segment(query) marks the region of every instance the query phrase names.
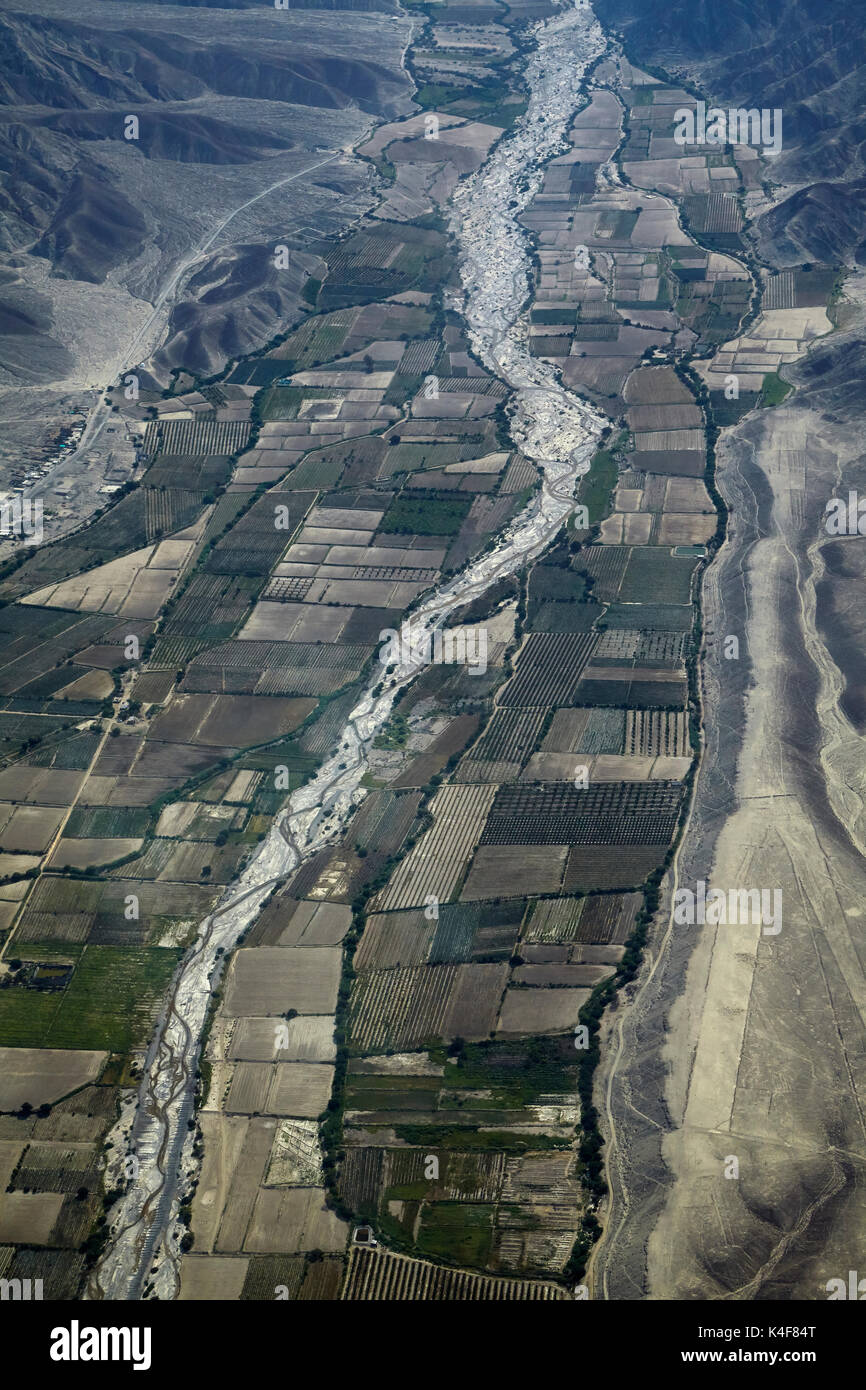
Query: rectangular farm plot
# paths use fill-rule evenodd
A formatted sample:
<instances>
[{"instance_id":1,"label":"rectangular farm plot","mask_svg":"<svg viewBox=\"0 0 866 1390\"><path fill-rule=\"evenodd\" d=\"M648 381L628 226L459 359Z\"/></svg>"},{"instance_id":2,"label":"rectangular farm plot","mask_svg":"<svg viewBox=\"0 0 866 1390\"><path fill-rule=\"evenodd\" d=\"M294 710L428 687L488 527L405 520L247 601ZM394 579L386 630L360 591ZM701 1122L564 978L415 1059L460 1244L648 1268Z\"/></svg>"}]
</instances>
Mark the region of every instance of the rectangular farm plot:
<instances>
[{"instance_id":1,"label":"rectangular farm plot","mask_svg":"<svg viewBox=\"0 0 866 1390\"><path fill-rule=\"evenodd\" d=\"M556 711L552 722L543 742L541 752L545 754L570 754L574 753L597 754L618 754L624 751L625 723L625 712L616 710L580 708L576 709L563 708Z\"/></svg>"},{"instance_id":2,"label":"rectangular farm plot","mask_svg":"<svg viewBox=\"0 0 866 1390\"><path fill-rule=\"evenodd\" d=\"M13 1176L27 1147L27 1140L23 1136L16 1140L0 1140L0 1182L4 1191L11 1185ZM8 1251L0 1255L0 1269L5 1273Z\"/></svg>"},{"instance_id":3,"label":"rectangular farm plot","mask_svg":"<svg viewBox=\"0 0 866 1390\"><path fill-rule=\"evenodd\" d=\"M96 1079L109 1055L104 1051L28 1049L24 1048L0 1048L0 1110L7 1111L15 1110L26 1101L35 1107L45 1103L50 1103Z\"/></svg>"},{"instance_id":4,"label":"rectangular farm plot","mask_svg":"<svg viewBox=\"0 0 866 1390\"><path fill-rule=\"evenodd\" d=\"M147 454L163 453L171 455L229 455L242 451L249 437L251 427L248 421L187 420L164 419L157 422L147 423L145 437L145 450Z\"/></svg>"},{"instance_id":5,"label":"rectangular farm plot","mask_svg":"<svg viewBox=\"0 0 866 1390\"><path fill-rule=\"evenodd\" d=\"M0 796L5 800L23 802L35 805L59 807L70 804L75 798L85 777L84 772L51 768L47 769L19 765L0 770Z\"/></svg>"},{"instance_id":6,"label":"rectangular farm plot","mask_svg":"<svg viewBox=\"0 0 866 1390\"><path fill-rule=\"evenodd\" d=\"M432 894L441 902L449 899L460 879L479 837L496 792L496 787L447 785L438 791L430 806L435 823L397 868L390 882L375 899L376 910L383 911L420 905Z\"/></svg>"},{"instance_id":7,"label":"rectangular farm plot","mask_svg":"<svg viewBox=\"0 0 866 1390\"><path fill-rule=\"evenodd\" d=\"M241 1295L250 1262L248 1257L216 1256L186 1256L183 1261L181 1290L178 1296L179 1301L237 1301Z\"/></svg>"},{"instance_id":8,"label":"rectangular farm plot","mask_svg":"<svg viewBox=\"0 0 866 1390\"><path fill-rule=\"evenodd\" d=\"M337 545L327 549L325 562L320 567L325 569L334 568L391 569L413 572L406 577L412 577L419 570L425 575L435 575L446 554L446 547L437 547L421 550L391 546L349 546ZM287 552L286 560L291 561L298 546ZM276 572L280 573L284 566L278 566Z\"/></svg>"},{"instance_id":9,"label":"rectangular farm plot","mask_svg":"<svg viewBox=\"0 0 866 1390\"><path fill-rule=\"evenodd\" d=\"M242 746L267 742L295 730L316 706L315 699L289 699L274 695L266 699L253 696L217 695L210 711L197 732L195 742L211 746Z\"/></svg>"},{"instance_id":10,"label":"rectangular farm plot","mask_svg":"<svg viewBox=\"0 0 866 1390\"><path fill-rule=\"evenodd\" d=\"M183 691L233 691L239 693L317 695L330 693L357 676L369 654L369 647L358 645L300 643L238 640L211 648L187 668ZM297 604L293 609L300 610L304 606Z\"/></svg>"},{"instance_id":11,"label":"rectangular farm plot","mask_svg":"<svg viewBox=\"0 0 866 1390\"><path fill-rule=\"evenodd\" d=\"M266 1101L273 1072L273 1065L266 1063L241 1062L234 1069L230 1086L223 1107L226 1113L235 1114L258 1115L266 1109Z\"/></svg>"},{"instance_id":12,"label":"rectangular farm plot","mask_svg":"<svg viewBox=\"0 0 866 1390\"><path fill-rule=\"evenodd\" d=\"M515 763L519 766L534 748L545 717L543 709L515 709L496 709L482 736L470 749L469 758L474 761Z\"/></svg>"},{"instance_id":13,"label":"rectangular farm plot","mask_svg":"<svg viewBox=\"0 0 866 1390\"><path fill-rule=\"evenodd\" d=\"M427 961L432 944L437 932L437 921L426 919L422 908L384 913L372 913L367 916L363 935L353 961L355 969L384 969L422 965Z\"/></svg>"},{"instance_id":14,"label":"rectangular farm plot","mask_svg":"<svg viewBox=\"0 0 866 1390\"><path fill-rule=\"evenodd\" d=\"M609 630L639 630L648 637L658 631L681 633L687 633L692 629L693 611L691 604L674 604L650 601L625 603L611 603L604 617Z\"/></svg>"},{"instance_id":15,"label":"rectangular farm plot","mask_svg":"<svg viewBox=\"0 0 866 1390\"><path fill-rule=\"evenodd\" d=\"M539 1281L489 1277L460 1269L437 1265L383 1250L354 1246L350 1247L348 1271L343 1297L352 1301L401 1299L414 1301L523 1300L558 1300L567 1297L565 1290L554 1284L546 1284Z\"/></svg>"},{"instance_id":16,"label":"rectangular farm plot","mask_svg":"<svg viewBox=\"0 0 866 1390\"><path fill-rule=\"evenodd\" d=\"M589 997L591 992L589 988L536 989L526 988L509 988L506 992L497 1029L498 1034L519 1034L542 1035L569 1032L577 1025L579 1010Z\"/></svg>"},{"instance_id":17,"label":"rectangular farm plot","mask_svg":"<svg viewBox=\"0 0 866 1390\"><path fill-rule=\"evenodd\" d=\"M484 846L478 850L460 895L461 901L465 902L494 897L519 897L535 893L554 893L559 890L568 853L568 845L539 845L509 844Z\"/></svg>"},{"instance_id":18,"label":"rectangular farm plot","mask_svg":"<svg viewBox=\"0 0 866 1390\"><path fill-rule=\"evenodd\" d=\"M715 510L703 480L680 477L671 477L666 480L666 488L664 498L664 511L671 513L702 513L711 514L715 519Z\"/></svg>"},{"instance_id":19,"label":"rectangular farm plot","mask_svg":"<svg viewBox=\"0 0 866 1390\"><path fill-rule=\"evenodd\" d=\"M351 823L351 834L353 843L375 853L394 854L399 849L415 820L421 800L420 791L396 792L380 790L368 795ZM434 739L433 747L439 740ZM331 944L323 942L314 944Z\"/></svg>"},{"instance_id":20,"label":"rectangular farm plot","mask_svg":"<svg viewBox=\"0 0 866 1390\"><path fill-rule=\"evenodd\" d=\"M352 994L350 1024L351 1045L355 1052L406 1050L440 1039L450 1041L457 1035L469 1041L481 1041L489 1036L494 1027L508 972L507 963L426 966L364 972L358 979Z\"/></svg>"},{"instance_id":21,"label":"rectangular farm plot","mask_svg":"<svg viewBox=\"0 0 866 1390\"><path fill-rule=\"evenodd\" d=\"M476 959L480 961L501 960L510 958L524 908L523 902L507 904L498 903L482 904L457 903L441 905L435 935L430 948L429 959L431 963L460 962Z\"/></svg>"},{"instance_id":22,"label":"rectangular farm plot","mask_svg":"<svg viewBox=\"0 0 866 1390\"><path fill-rule=\"evenodd\" d=\"M334 1071L333 1067L319 1064L281 1062L276 1065L271 1083L266 1106L267 1113L282 1116L291 1116L314 1119L325 1110L331 1095Z\"/></svg>"},{"instance_id":23,"label":"rectangular farm plot","mask_svg":"<svg viewBox=\"0 0 866 1390\"><path fill-rule=\"evenodd\" d=\"M77 955L71 975L61 979L62 988L44 991L9 989L0 993L0 1042L12 1046L48 1046L122 1052L145 1043L149 1036L158 1003L166 989L180 952L173 949L136 949L93 945L64 954L62 950L53 959L40 955L44 970L54 965L64 968Z\"/></svg>"},{"instance_id":24,"label":"rectangular farm plot","mask_svg":"<svg viewBox=\"0 0 866 1390\"><path fill-rule=\"evenodd\" d=\"M691 403L672 403L634 405L627 412L627 420L630 429L635 432L677 432L685 430L691 435L695 434L700 435L695 444L674 444L669 447L703 447L703 437L702 432L703 418L699 407ZM668 447L664 444L660 446L653 445L650 447Z\"/></svg>"},{"instance_id":25,"label":"rectangular farm plot","mask_svg":"<svg viewBox=\"0 0 866 1390\"><path fill-rule=\"evenodd\" d=\"M315 506L306 517L306 527L353 529L366 533L375 531L384 515L385 508L356 508Z\"/></svg>"},{"instance_id":26,"label":"rectangular farm plot","mask_svg":"<svg viewBox=\"0 0 866 1390\"><path fill-rule=\"evenodd\" d=\"M334 1018L328 1015L296 1017L286 1021L273 1018L239 1018L233 1028L226 1055L232 1060L265 1062L274 1060L278 1053L280 1061L332 1062L337 1054L334 1038Z\"/></svg>"},{"instance_id":27,"label":"rectangular farm plot","mask_svg":"<svg viewBox=\"0 0 866 1390\"><path fill-rule=\"evenodd\" d=\"M336 577L330 580L326 567L322 567L317 583L325 583L321 595L311 590L307 597L328 604L333 603L345 605L353 604L363 607L405 607L426 587L426 583L396 582L390 579Z\"/></svg>"},{"instance_id":28,"label":"rectangular farm plot","mask_svg":"<svg viewBox=\"0 0 866 1390\"><path fill-rule=\"evenodd\" d=\"M568 962L558 963L536 962L517 967L513 973L512 980L515 984L533 988L562 988L587 987L592 988L603 979L612 973L609 966Z\"/></svg>"},{"instance_id":29,"label":"rectangular farm plot","mask_svg":"<svg viewBox=\"0 0 866 1390\"><path fill-rule=\"evenodd\" d=\"M181 694L174 697L168 707L158 714L151 726L150 735L155 740L219 747L244 747L270 741L296 729L316 706L313 698L295 699L273 696L266 699L250 695Z\"/></svg>"},{"instance_id":30,"label":"rectangular farm plot","mask_svg":"<svg viewBox=\"0 0 866 1390\"><path fill-rule=\"evenodd\" d=\"M46 850L63 819L64 812L61 808L1 805L0 812L5 822L0 833L0 843L4 852L40 854Z\"/></svg>"},{"instance_id":31,"label":"rectangular farm plot","mask_svg":"<svg viewBox=\"0 0 866 1390\"><path fill-rule=\"evenodd\" d=\"M544 944L566 944L578 940L578 931L586 900L581 898L560 898L537 901L524 927L521 940L525 943Z\"/></svg>"},{"instance_id":32,"label":"rectangular farm plot","mask_svg":"<svg viewBox=\"0 0 866 1390\"><path fill-rule=\"evenodd\" d=\"M578 562L582 570L594 579L593 597L600 602L610 602L616 598L627 567L631 552L628 547L594 545L579 554Z\"/></svg>"},{"instance_id":33,"label":"rectangular farm plot","mask_svg":"<svg viewBox=\"0 0 866 1390\"><path fill-rule=\"evenodd\" d=\"M356 981L351 997L349 1034L353 1052L408 1049L444 1036L449 997L456 976L457 966L422 967L366 972Z\"/></svg>"},{"instance_id":34,"label":"rectangular farm plot","mask_svg":"<svg viewBox=\"0 0 866 1390\"><path fill-rule=\"evenodd\" d=\"M482 846L641 844L669 844L676 826L682 789L678 782L611 782L582 788L564 783L522 784L499 788L482 837Z\"/></svg>"},{"instance_id":35,"label":"rectangular farm plot","mask_svg":"<svg viewBox=\"0 0 866 1390\"><path fill-rule=\"evenodd\" d=\"M659 549L633 549L617 596L621 602L640 603L645 599L657 603L688 604L691 597L691 583L696 561L690 558L675 557Z\"/></svg>"},{"instance_id":36,"label":"rectangular farm plot","mask_svg":"<svg viewBox=\"0 0 866 1390\"><path fill-rule=\"evenodd\" d=\"M80 943L88 939L91 944L128 946L151 938L158 941L166 930L180 923L186 930L207 913L213 902L214 888L199 884L177 885L161 883L157 885L120 879L93 881L43 877L34 887L18 929L18 941L60 941ZM125 897L132 891L139 897L140 920L132 923L125 918Z\"/></svg>"},{"instance_id":37,"label":"rectangular farm plot","mask_svg":"<svg viewBox=\"0 0 866 1390\"><path fill-rule=\"evenodd\" d=\"M355 609L336 607L322 610L313 605L281 601L261 600L256 605L239 635L240 641L260 641L337 642Z\"/></svg>"},{"instance_id":38,"label":"rectangular farm plot","mask_svg":"<svg viewBox=\"0 0 866 1390\"><path fill-rule=\"evenodd\" d=\"M639 455L641 468L654 473L698 479L702 478L706 467L706 455L703 449L673 449L651 450L646 446ZM645 435L640 437L645 440L652 436Z\"/></svg>"},{"instance_id":39,"label":"rectangular farm plot","mask_svg":"<svg viewBox=\"0 0 866 1390\"><path fill-rule=\"evenodd\" d=\"M43 1192L35 1193L13 1192L0 1196L0 1243L9 1244L46 1245L51 1244L51 1234L65 1200L64 1194Z\"/></svg>"},{"instance_id":40,"label":"rectangular farm plot","mask_svg":"<svg viewBox=\"0 0 866 1390\"><path fill-rule=\"evenodd\" d=\"M320 1250L326 1253L342 1253L347 1243L349 1228L335 1213L325 1206L323 1191L318 1188L301 1188L277 1189L261 1188L258 1193L243 1248L251 1253L294 1253L299 1251Z\"/></svg>"},{"instance_id":41,"label":"rectangular farm plot","mask_svg":"<svg viewBox=\"0 0 866 1390\"><path fill-rule=\"evenodd\" d=\"M629 378L625 394L626 401L633 406L673 403L689 405L693 402L693 397L685 385L680 380L672 367L651 367L647 366L636 369Z\"/></svg>"},{"instance_id":42,"label":"rectangular farm plot","mask_svg":"<svg viewBox=\"0 0 866 1390\"><path fill-rule=\"evenodd\" d=\"M534 754L521 777L521 781L551 782L572 780L577 769L584 768L586 779L589 783L630 781L682 780L688 770L691 760L687 758L654 758L646 756L580 755L581 761L573 754Z\"/></svg>"},{"instance_id":43,"label":"rectangular farm plot","mask_svg":"<svg viewBox=\"0 0 866 1390\"><path fill-rule=\"evenodd\" d=\"M193 1202L192 1228L198 1249L204 1252L213 1250L231 1252L237 1251L242 1245L260 1183L264 1177L277 1125L276 1119L267 1117L250 1119L243 1115L231 1116L203 1109L199 1116L205 1143L204 1159L198 1187Z\"/></svg>"},{"instance_id":44,"label":"rectangular farm plot","mask_svg":"<svg viewBox=\"0 0 866 1390\"><path fill-rule=\"evenodd\" d=\"M98 1181L98 1154L95 1146L88 1143L61 1141L32 1142L26 1146L13 1181L14 1189L21 1191L49 1191L70 1196L88 1181L95 1187Z\"/></svg>"},{"instance_id":45,"label":"rectangular farm plot","mask_svg":"<svg viewBox=\"0 0 866 1390\"><path fill-rule=\"evenodd\" d=\"M642 895L638 893L606 894L582 899L583 907L576 936L576 942L597 946L624 945L634 929L635 921L642 902Z\"/></svg>"},{"instance_id":46,"label":"rectangular farm plot","mask_svg":"<svg viewBox=\"0 0 866 1390\"><path fill-rule=\"evenodd\" d=\"M628 710L625 716L625 751L631 754L662 758L689 758L691 753L688 730L688 718L685 712L665 710Z\"/></svg>"},{"instance_id":47,"label":"rectangular farm plot","mask_svg":"<svg viewBox=\"0 0 866 1390\"><path fill-rule=\"evenodd\" d=\"M585 671L578 690L578 697L599 706L658 707L666 709L673 707L684 707L687 697L687 683L685 677L669 671L658 673L629 670L597 668Z\"/></svg>"},{"instance_id":48,"label":"rectangular farm plot","mask_svg":"<svg viewBox=\"0 0 866 1390\"><path fill-rule=\"evenodd\" d=\"M563 884L564 891L589 893L618 889L623 890L636 888L662 863L668 848L667 844L634 845L618 843L608 844L576 845L570 851Z\"/></svg>"},{"instance_id":49,"label":"rectangular farm plot","mask_svg":"<svg viewBox=\"0 0 866 1390\"><path fill-rule=\"evenodd\" d=\"M692 512L683 513L665 512L660 518L657 541L660 546L671 546L704 544L710 540L716 531L717 523L715 515L709 515Z\"/></svg>"},{"instance_id":50,"label":"rectangular farm plot","mask_svg":"<svg viewBox=\"0 0 866 1390\"><path fill-rule=\"evenodd\" d=\"M457 967L456 980L452 990L446 1028L446 1038L460 1037L470 1040L485 1037L492 1033L507 980L508 965L504 962L500 964L468 964Z\"/></svg>"},{"instance_id":51,"label":"rectangular farm plot","mask_svg":"<svg viewBox=\"0 0 866 1390\"><path fill-rule=\"evenodd\" d=\"M86 870L96 867L111 864L124 859L142 848L143 840L139 838L60 838L49 862L51 868L71 868L77 870Z\"/></svg>"},{"instance_id":52,"label":"rectangular farm plot","mask_svg":"<svg viewBox=\"0 0 866 1390\"><path fill-rule=\"evenodd\" d=\"M276 940L271 939L268 944L290 947L327 947L339 945L351 925L351 909L342 904L322 903L307 900L298 902L291 913L284 929Z\"/></svg>"},{"instance_id":53,"label":"rectangular farm plot","mask_svg":"<svg viewBox=\"0 0 866 1390\"><path fill-rule=\"evenodd\" d=\"M333 1067L314 1063L296 1062L239 1062L235 1068L225 1106L226 1113L260 1114L314 1119L324 1110L330 1098L333 1080Z\"/></svg>"},{"instance_id":54,"label":"rectangular farm plot","mask_svg":"<svg viewBox=\"0 0 866 1390\"><path fill-rule=\"evenodd\" d=\"M292 1008L303 1014L334 1014L341 968L341 952L339 948L319 947L291 951L278 947L242 948L237 952L229 969L224 1008L228 1016L255 1016L282 1014Z\"/></svg>"},{"instance_id":55,"label":"rectangular farm plot","mask_svg":"<svg viewBox=\"0 0 866 1390\"><path fill-rule=\"evenodd\" d=\"M528 636L517 658L515 674L505 687L499 701L501 707L558 705L571 703L584 668L598 639L595 633L533 633Z\"/></svg>"}]
</instances>

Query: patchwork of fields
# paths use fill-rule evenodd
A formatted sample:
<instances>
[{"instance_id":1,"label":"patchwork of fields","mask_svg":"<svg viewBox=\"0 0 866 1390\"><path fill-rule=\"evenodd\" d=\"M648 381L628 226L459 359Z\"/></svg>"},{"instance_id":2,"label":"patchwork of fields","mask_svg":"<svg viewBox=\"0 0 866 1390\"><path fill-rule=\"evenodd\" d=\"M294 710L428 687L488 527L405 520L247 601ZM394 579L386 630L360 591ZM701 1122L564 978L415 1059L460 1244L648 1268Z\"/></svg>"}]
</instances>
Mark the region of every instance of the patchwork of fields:
<instances>
[{"instance_id":1,"label":"patchwork of fields","mask_svg":"<svg viewBox=\"0 0 866 1390\"><path fill-rule=\"evenodd\" d=\"M672 139L673 109L691 98L624 62L607 60L522 223L534 235L539 266L527 319L532 349L609 417L610 429L579 489L590 528L568 527L526 574L499 584L459 616L488 635L486 669L434 664L408 688L370 755L363 799L344 837L279 885L229 963L215 998L199 1078L195 1189L184 1203L183 1299L504 1299L559 1299L580 1275L596 1229L601 1177L590 1085L597 1016L616 988L633 977L654 892L680 826L700 721L694 677L700 573L721 533L712 475L716 426L777 395L777 371L823 328L832 281L822 266L756 283L744 253L738 186L757 187L757 162L724 154L686 158ZM389 631L425 590L463 567L527 502L540 479L508 434L507 389L474 358L451 292L459 282L444 215L451 193L523 111L522 27L553 12L546 0L518 0L501 12L473 3L417 6L429 20L411 50L419 113L379 128L360 152L380 175L378 202L347 237L319 242L301 321L211 382L180 374L165 393L112 399L140 440L137 474L83 530L31 552L0 574L0 1276L45 1278L47 1298L76 1297L103 1243L105 1205L127 1181L111 1131L129 1105L176 963L287 799L330 752ZM624 181L596 177L615 154ZM359 1224L368 1225L379 1245L353 1243ZM724 382L735 371L742 391L728 400Z\"/></svg>"},{"instance_id":2,"label":"patchwork of fields","mask_svg":"<svg viewBox=\"0 0 866 1390\"><path fill-rule=\"evenodd\" d=\"M8 1175L0 1201L0 1271L17 1276L42 1274L41 1250L52 1254L51 1296L73 1296L101 1244L103 1196L129 1180L115 1162L105 1174L96 1161L134 1081L177 962L224 887L234 879L284 803L325 757L377 656L382 629L395 627L418 594L464 564L523 504L538 479L534 467L514 452L502 411L506 389L472 359L460 320L442 302L454 269L440 213L457 176L478 165L502 128L463 111L442 119L445 138L434 150L422 138L424 117L378 131L364 156L396 172L379 205L345 238L319 242L303 315L263 352L233 364L214 382L176 373L168 390L129 401L119 385L109 396L138 441L136 474L81 531L25 554L0 574L0 1042L9 1061L0 1090L0 1141ZM278 1283L300 1298L336 1295L347 1227L322 1207L318 1118L330 1101L336 1051L334 1035L350 901L378 879L421 825L422 789L479 730L477 713L441 718L431 702L425 726L378 752L380 766L401 764L373 784L343 856L306 865L289 898L274 899L229 970L203 1070L199 1146L204 1155L203 1193L215 1162L226 1209L196 1200L187 1214L197 1255L184 1275L183 1296L271 1297ZM409 208L419 152L428 158L421 184L432 200ZM56 1132L74 1148L45 1157ZM490 658L501 667L508 631ZM61 1059L81 1057L81 1075Z\"/></svg>"}]
</instances>

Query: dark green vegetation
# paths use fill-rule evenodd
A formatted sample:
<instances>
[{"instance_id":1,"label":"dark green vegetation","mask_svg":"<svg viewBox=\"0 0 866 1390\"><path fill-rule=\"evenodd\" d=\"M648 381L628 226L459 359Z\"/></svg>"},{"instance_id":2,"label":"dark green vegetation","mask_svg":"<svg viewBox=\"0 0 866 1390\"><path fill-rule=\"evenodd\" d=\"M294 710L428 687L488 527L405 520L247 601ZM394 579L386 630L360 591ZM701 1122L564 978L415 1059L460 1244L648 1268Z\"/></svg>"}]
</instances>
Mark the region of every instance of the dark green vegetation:
<instances>
[{"instance_id":1,"label":"dark green vegetation","mask_svg":"<svg viewBox=\"0 0 866 1390\"><path fill-rule=\"evenodd\" d=\"M759 402L761 406L770 407L781 404L790 393L793 388L790 384L782 379L778 371L764 376Z\"/></svg>"},{"instance_id":2,"label":"dark green vegetation","mask_svg":"<svg viewBox=\"0 0 866 1390\"><path fill-rule=\"evenodd\" d=\"M0 1045L94 1049L124 1053L147 1042L157 1007L180 956L180 951L91 946L76 950L65 943L56 950L48 946L21 948L27 959L72 961L72 970L59 990L11 987L0 991Z\"/></svg>"},{"instance_id":3,"label":"dark green vegetation","mask_svg":"<svg viewBox=\"0 0 866 1390\"><path fill-rule=\"evenodd\" d=\"M578 493L578 500L586 506L589 513L590 526L596 526L609 511L611 494L616 483L618 471L616 461L607 449L599 449L594 456L588 472L581 481Z\"/></svg>"},{"instance_id":4,"label":"dark green vegetation","mask_svg":"<svg viewBox=\"0 0 866 1390\"><path fill-rule=\"evenodd\" d=\"M402 495L392 503L381 522L381 531L387 533L415 533L421 535L453 535L457 533L468 512L470 504L468 499L450 497L430 492L420 494Z\"/></svg>"}]
</instances>

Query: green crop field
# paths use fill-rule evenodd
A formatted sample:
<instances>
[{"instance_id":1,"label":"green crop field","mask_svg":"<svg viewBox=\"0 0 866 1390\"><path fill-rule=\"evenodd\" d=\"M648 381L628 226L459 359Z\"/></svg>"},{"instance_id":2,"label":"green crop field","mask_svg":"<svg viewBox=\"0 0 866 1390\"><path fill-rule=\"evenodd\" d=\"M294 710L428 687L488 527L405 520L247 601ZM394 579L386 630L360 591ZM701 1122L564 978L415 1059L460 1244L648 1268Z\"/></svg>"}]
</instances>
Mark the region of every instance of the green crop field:
<instances>
[{"instance_id":1,"label":"green crop field","mask_svg":"<svg viewBox=\"0 0 866 1390\"><path fill-rule=\"evenodd\" d=\"M621 603L640 603L644 600L657 603L688 604L690 597L691 578L694 568L694 561L687 558L673 558L667 551L637 547L632 550L618 596Z\"/></svg>"},{"instance_id":2,"label":"green crop field","mask_svg":"<svg viewBox=\"0 0 866 1390\"><path fill-rule=\"evenodd\" d=\"M611 493L616 483L618 470L615 460L607 450L601 449L593 457L589 471L581 480L578 498L588 509L590 525L596 525L607 515Z\"/></svg>"},{"instance_id":3,"label":"green crop field","mask_svg":"<svg viewBox=\"0 0 866 1390\"><path fill-rule=\"evenodd\" d=\"M181 954L179 950L155 948L89 947L83 949L67 986L61 993L43 993L30 989L8 988L0 992L0 1045L98 1049L120 1052L145 1044L151 1030L155 1009ZM54 954L60 960L71 953L64 946ZM27 954L31 959L38 953L28 948ZM40 955L52 954L42 949Z\"/></svg>"},{"instance_id":4,"label":"green crop field","mask_svg":"<svg viewBox=\"0 0 866 1390\"><path fill-rule=\"evenodd\" d=\"M770 407L781 404L794 388L782 378L777 372L764 375L760 399L761 406Z\"/></svg>"},{"instance_id":5,"label":"green crop field","mask_svg":"<svg viewBox=\"0 0 866 1390\"><path fill-rule=\"evenodd\" d=\"M450 535L458 532L471 504L469 498L441 497L428 494L419 496L400 495L394 501L381 521L380 530L387 533L430 535Z\"/></svg>"},{"instance_id":6,"label":"green crop field","mask_svg":"<svg viewBox=\"0 0 866 1390\"><path fill-rule=\"evenodd\" d=\"M432 1203L423 1207L417 1241L417 1248L419 1256L436 1258L473 1267L484 1267L489 1260L492 1248L494 1206L490 1204Z\"/></svg>"},{"instance_id":7,"label":"green crop field","mask_svg":"<svg viewBox=\"0 0 866 1390\"><path fill-rule=\"evenodd\" d=\"M75 838L134 837L146 835L151 815L145 807L94 807L76 806L72 812L64 830L64 835Z\"/></svg>"}]
</instances>

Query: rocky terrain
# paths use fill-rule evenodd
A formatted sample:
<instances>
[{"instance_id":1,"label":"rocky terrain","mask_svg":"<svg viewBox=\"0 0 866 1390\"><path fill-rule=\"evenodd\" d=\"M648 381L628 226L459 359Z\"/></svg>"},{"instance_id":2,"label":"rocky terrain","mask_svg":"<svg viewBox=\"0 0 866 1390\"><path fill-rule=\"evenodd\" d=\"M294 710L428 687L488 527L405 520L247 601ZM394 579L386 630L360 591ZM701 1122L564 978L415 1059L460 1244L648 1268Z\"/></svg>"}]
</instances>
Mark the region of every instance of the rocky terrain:
<instances>
[{"instance_id":1,"label":"rocky terrain","mask_svg":"<svg viewBox=\"0 0 866 1390\"><path fill-rule=\"evenodd\" d=\"M344 226L370 202L370 167L350 152L376 118L406 110L410 85L401 63L411 24L389 3L353 16L350 33L340 12L125 4L100 0L81 18L53 0L23 9L11 2L0 10L0 87L4 102L0 128L2 239L0 246L0 419L4 422L0 485L38 482L49 531L55 533L92 511L99 499L92 479L124 481L134 459L92 422L103 391L135 366L142 381L163 388L180 369L208 377L230 358L259 347L299 315L301 285L317 261L310 245ZM58 436L72 414L89 419L84 448L57 475ZM76 496L69 508L53 493L51 484L72 474ZM277 244L289 250L283 265L274 263Z\"/></svg>"}]
</instances>

